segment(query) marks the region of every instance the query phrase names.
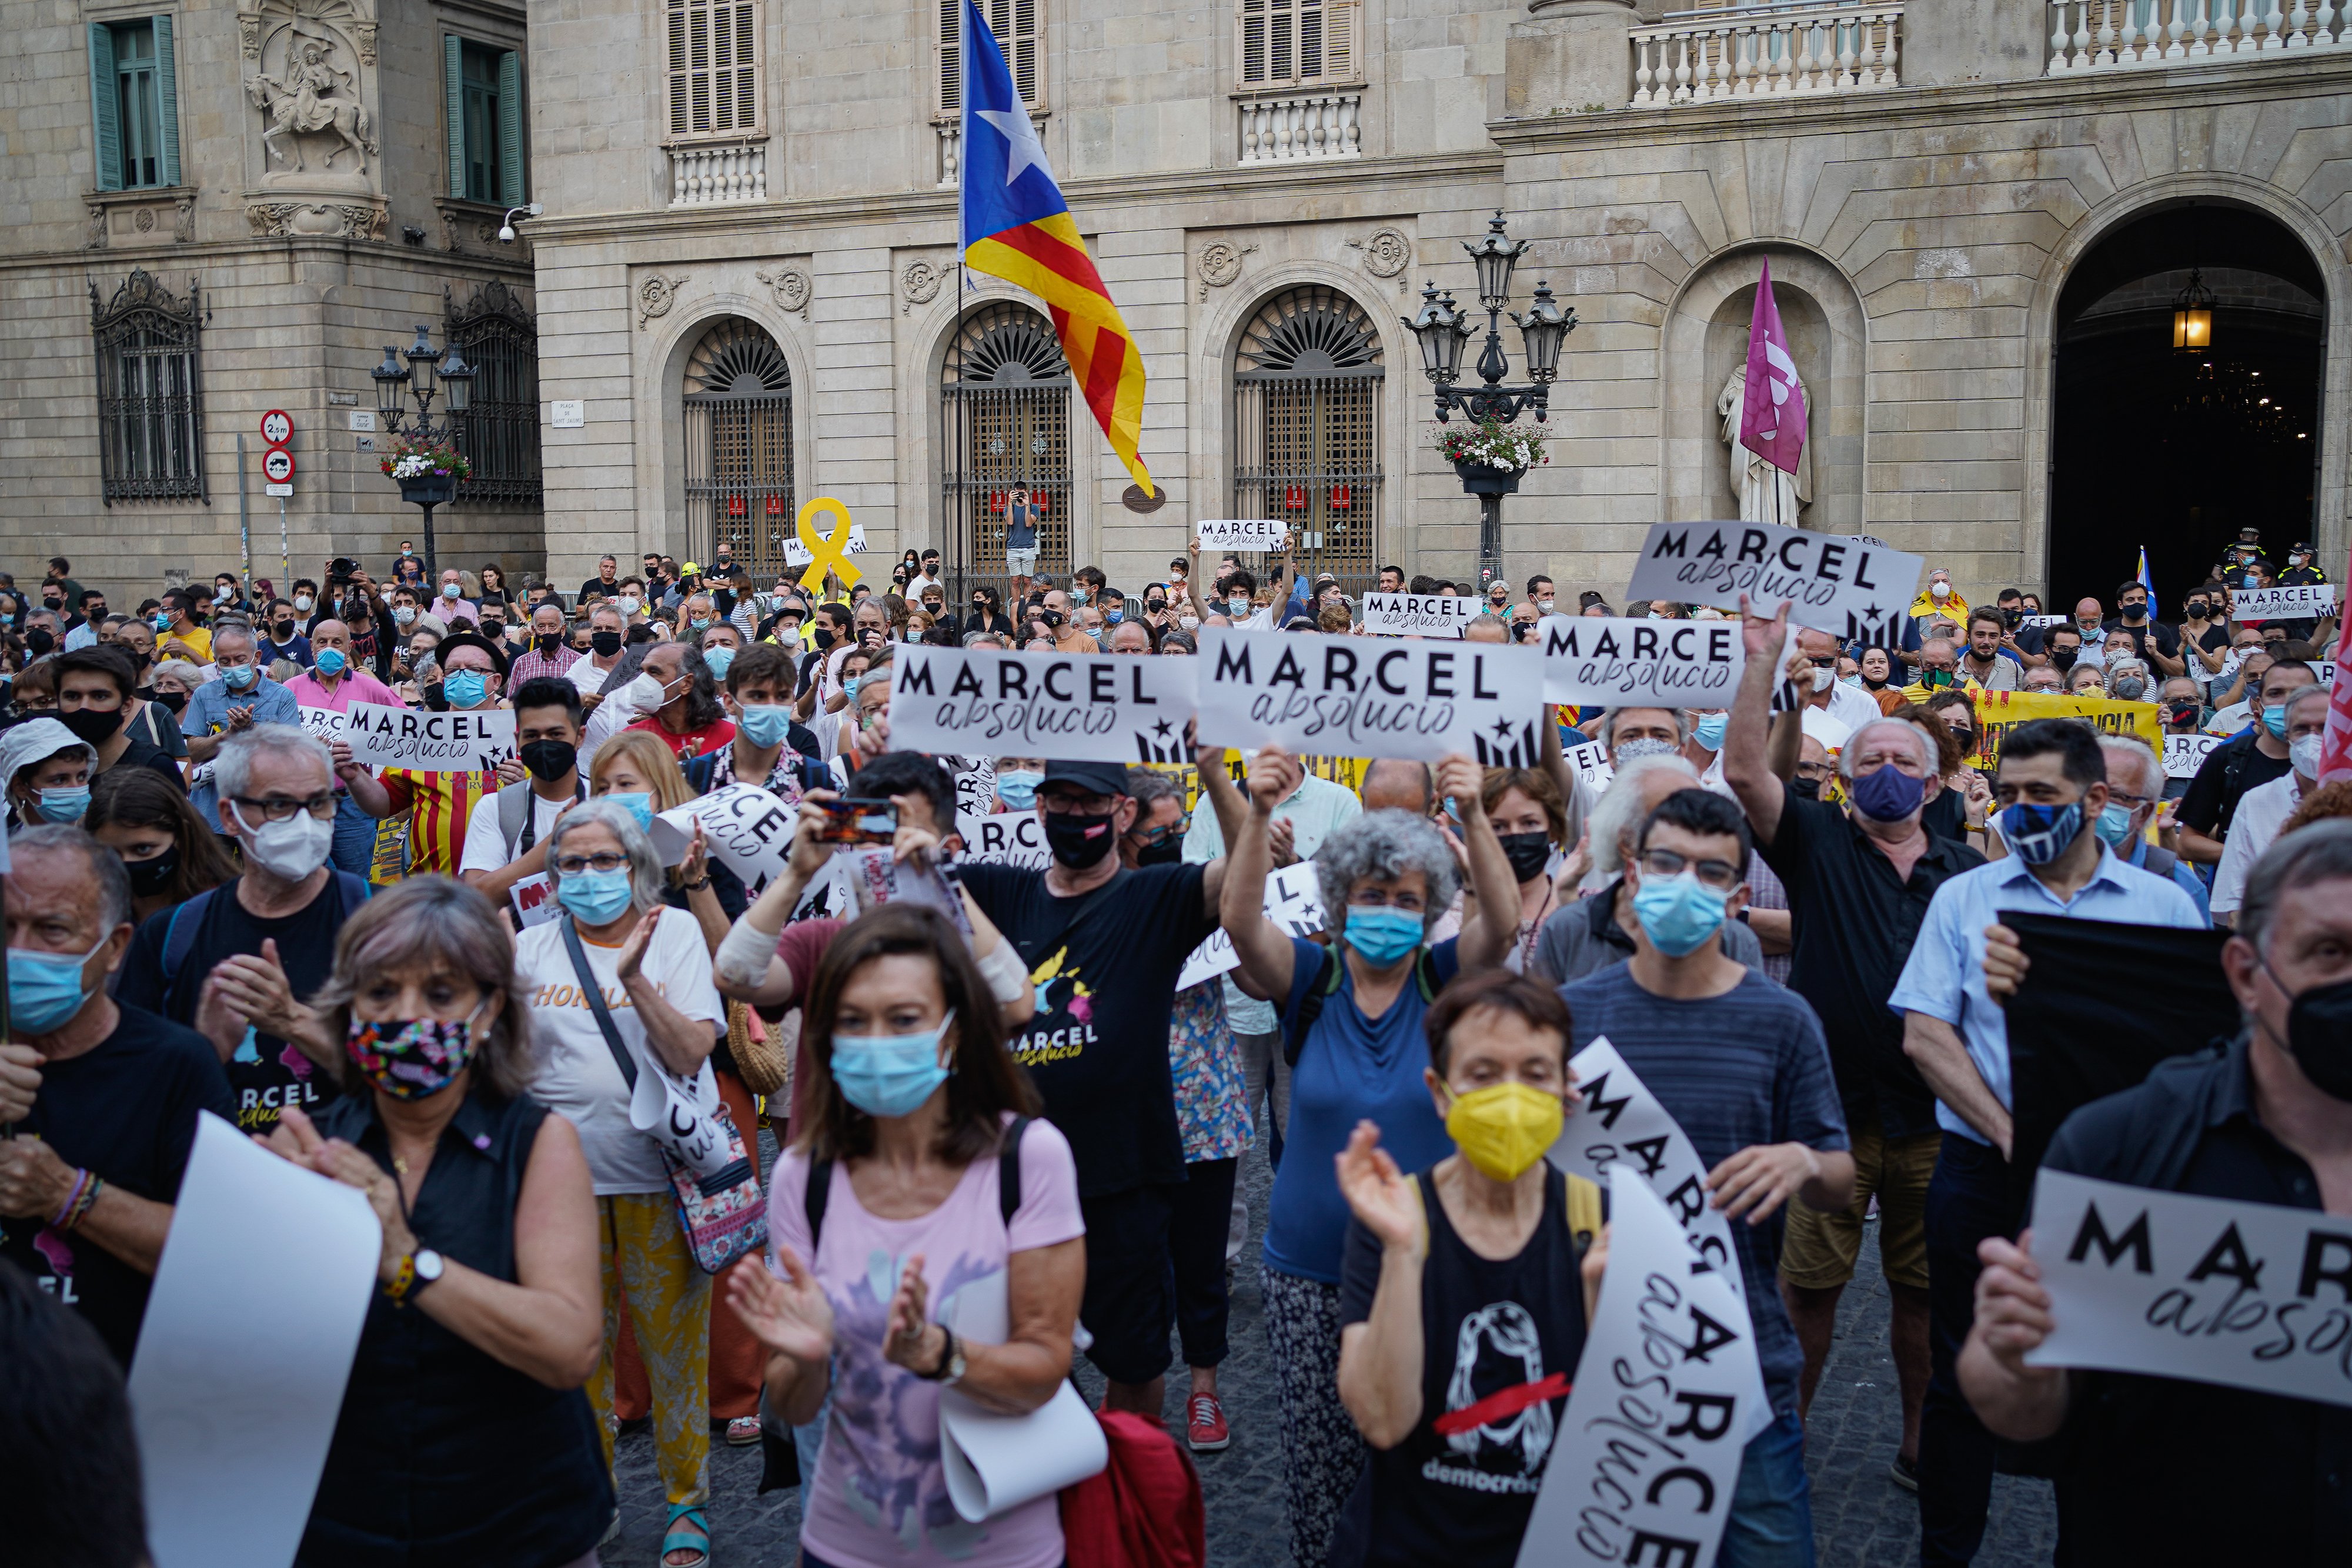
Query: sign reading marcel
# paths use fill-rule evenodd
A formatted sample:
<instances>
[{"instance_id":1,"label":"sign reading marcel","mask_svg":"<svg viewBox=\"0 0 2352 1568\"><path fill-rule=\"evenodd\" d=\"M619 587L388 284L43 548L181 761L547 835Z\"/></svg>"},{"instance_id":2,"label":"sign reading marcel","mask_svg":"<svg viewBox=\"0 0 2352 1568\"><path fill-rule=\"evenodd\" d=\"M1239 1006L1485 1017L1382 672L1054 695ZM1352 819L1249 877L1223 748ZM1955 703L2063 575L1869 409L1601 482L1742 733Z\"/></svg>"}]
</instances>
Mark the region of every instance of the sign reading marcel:
<instances>
[{"instance_id":1,"label":"sign reading marcel","mask_svg":"<svg viewBox=\"0 0 2352 1568\"><path fill-rule=\"evenodd\" d=\"M404 768L420 772L489 771L515 756L516 718L512 710L494 709L436 712L354 701L346 709L343 737L350 744L353 760L371 767Z\"/></svg>"},{"instance_id":2,"label":"sign reading marcel","mask_svg":"<svg viewBox=\"0 0 2352 1568\"><path fill-rule=\"evenodd\" d=\"M1199 664L1200 738L1202 744L1255 749L1270 744L1302 753L1432 760L1465 752L1489 767L1538 767L1541 662L1534 649L1479 643L1403 643L1366 644L1361 640L1206 627L1199 659L1117 661L1123 664ZM894 695L893 735L899 735Z\"/></svg>"},{"instance_id":3,"label":"sign reading marcel","mask_svg":"<svg viewBox=\"0 0 2352 1568\"><path fill-rule=\"evenodd\" d=\"M1185 730L1195 711L1196 659L992 652L901 644L893 664L889 718L894 747L940 754L1040 757L1072 761L1173 763L1190 759Z\"/></svg>"},{"instance_id":4,"label":"sign reading marcel","mask_svg":"<svg viewBox=\"0 0 2352 1568\"><path fill-rule=\"evenodd\" d=\"M1764 523L1702 522L1653 524L1628 589L1628 600L1665 600L1736 610L1744 592L1757 613L1771 615L1787 601L1791 623L1830 632L1842 639L1892 646L1900 634L1924 559L1860 537L1822 534Z\"/></svg>"},{"instance_id":5,"label":"sign reading marcel","mask_svg":"<svg viewBox=\"0 0 2352 1568\"><path fill-rule=\"evenodd\" d=\"M1480 601L1473 598L1440 595L1368 593L1362 597L1363 624L1367 632L1377 634L1459 638L1465 624L1484 611Z\"/></svg>"},{"instance_id":6,"label":"sign reading marcel","mask_svg":"<svg viewBox=\"0 0 2352 1568\"><path fill-rule=\"evenodd\" d=\"M1539 622L1538 645L1544 661L1544 699L1551 703L1614 706L1653 703L1671 707L1729 708L1745 663L1740 625L1738 621L1663 621L1552 615Z\"/></svg>"}]
</instances>

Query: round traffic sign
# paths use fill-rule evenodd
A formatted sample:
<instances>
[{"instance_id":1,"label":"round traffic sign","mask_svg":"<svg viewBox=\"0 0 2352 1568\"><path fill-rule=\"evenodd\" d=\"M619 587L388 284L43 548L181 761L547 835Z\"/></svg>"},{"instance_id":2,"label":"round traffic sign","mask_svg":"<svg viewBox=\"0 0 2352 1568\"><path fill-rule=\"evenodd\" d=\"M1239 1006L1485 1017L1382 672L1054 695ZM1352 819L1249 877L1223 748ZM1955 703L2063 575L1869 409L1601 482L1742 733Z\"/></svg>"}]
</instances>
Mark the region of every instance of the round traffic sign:
<instances>
[{"instance_id":1,"label":"round traffic sign","mask_svg":"<svg viewBox=\"0 0 2352 1568\"><path fill-rule=\"evenodd\" d=\"M281 447L272 447L263 455L263 469L266 479L270 482L282 484L290 481L296 467L291 454Z\"/></svg>"},{"instance_id":2,"label":"round traffic sign","mask_svg":"<svg viewBox=\"0 0 2352 1568\"><path fill-rule=\"evenodd\" d=\"M260 432L266 443L272 446L282 446L290 437L292 428L289 416L282 410L272 409L265 414L260 423Z\"/></svg>"}]
</instances>

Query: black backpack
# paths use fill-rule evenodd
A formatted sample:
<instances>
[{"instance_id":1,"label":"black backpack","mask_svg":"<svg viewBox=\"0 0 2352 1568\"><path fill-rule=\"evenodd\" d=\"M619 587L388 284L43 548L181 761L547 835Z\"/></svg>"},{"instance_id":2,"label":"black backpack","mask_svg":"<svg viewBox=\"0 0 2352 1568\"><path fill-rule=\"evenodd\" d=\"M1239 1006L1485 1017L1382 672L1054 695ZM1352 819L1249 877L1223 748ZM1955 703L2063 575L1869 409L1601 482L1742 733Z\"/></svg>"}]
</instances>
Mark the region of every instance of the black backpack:
<instances>
[{"instance_id":1,"label":"black backpack","mask_svg":"<svg viewBox=\"0 0 2352 1568\"><path fill-rule=\"evenodd\" d=\"M1283 1051L1286 1063L1295 1069L1303 1050L1304 1041L1328 998L1339 991L1342 981L1339 956L1337 948L1325 948L1318 973L1299 1004L1296 1015L1284 1020ZM1433 950L1424 946L1414 962L1413 974L1424 1005L1433 1002L1443 987L1434 971Z\"/></svg>"}]
</instances>

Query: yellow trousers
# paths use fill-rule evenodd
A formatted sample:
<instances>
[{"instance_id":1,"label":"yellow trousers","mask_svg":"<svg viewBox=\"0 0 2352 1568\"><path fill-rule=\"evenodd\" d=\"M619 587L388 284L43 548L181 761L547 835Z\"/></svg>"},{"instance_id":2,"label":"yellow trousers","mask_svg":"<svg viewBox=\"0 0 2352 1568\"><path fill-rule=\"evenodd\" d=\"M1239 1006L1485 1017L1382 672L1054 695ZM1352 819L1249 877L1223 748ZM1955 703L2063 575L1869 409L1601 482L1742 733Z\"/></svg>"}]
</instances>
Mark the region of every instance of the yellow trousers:
<instances>
[{"instance_id":1,"label":"yellow trousers","mask_svg":"<svg viewBox=\"0 0 2352 1568\"><path fill-rule=\"evenodd\" d=\"M696 1264L671 1193L599 1196L600 1256L604 1301L604 1354L587 1388L610 1468L616 1426L614 1417L614 1357L624 1299L649 1382L658 1469L669 1504L700 1504L708 1499L708 1382L711 1279Z\"/></svg>"}]
</instances>

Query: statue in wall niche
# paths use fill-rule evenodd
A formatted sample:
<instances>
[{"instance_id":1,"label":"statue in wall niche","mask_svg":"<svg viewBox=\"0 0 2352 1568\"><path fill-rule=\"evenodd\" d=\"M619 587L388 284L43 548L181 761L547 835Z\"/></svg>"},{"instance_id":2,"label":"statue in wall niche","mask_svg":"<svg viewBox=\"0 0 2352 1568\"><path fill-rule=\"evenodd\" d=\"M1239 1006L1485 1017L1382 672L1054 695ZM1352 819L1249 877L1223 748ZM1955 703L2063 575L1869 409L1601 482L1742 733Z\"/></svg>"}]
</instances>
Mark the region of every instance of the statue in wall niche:
<instances>
[{"instance_id":1,"label":"statue in wall niche","mask_svg":"<svg viewBox=\"0 0 2352 1568\"><path fill-rule=\"evenodd\" d=\"M1809 431L1795 473L1787 473L1739 443L1747 380L1745 361L1735 367L1716 401L1722 440L1728 446L1730 486L1738 503L1738 520L1773 523L1800 528L1801 510L1812 501L1811 465L1812 447ZM1807 393L1806 405L1810 413L1812 399Z\"/></svg>"},{"instance_id":2,"label":"statue in wall niche","mask_svg":"<svg viewBox=\"0 0 2352 1568\"><path fill-rule=\"evenodd\" d=\"M288 144L292 147L290 162L295 172L307 170L299 138L318 132L331 132L340 142L327 152L323 162L331 170L335 155L347 149L354 154L355 172L365 173L365 156L376 151L369 111L357 100L355 78L329 62L334 41L314 36L296 35L281 80L258 72L245 83L253 104L269 116L272 123L263 136L265 157L273 152L280 162L289 162Z\"/></svg>"}]
</instances>

